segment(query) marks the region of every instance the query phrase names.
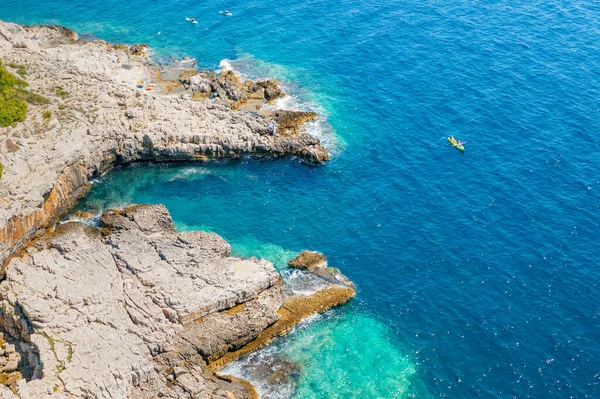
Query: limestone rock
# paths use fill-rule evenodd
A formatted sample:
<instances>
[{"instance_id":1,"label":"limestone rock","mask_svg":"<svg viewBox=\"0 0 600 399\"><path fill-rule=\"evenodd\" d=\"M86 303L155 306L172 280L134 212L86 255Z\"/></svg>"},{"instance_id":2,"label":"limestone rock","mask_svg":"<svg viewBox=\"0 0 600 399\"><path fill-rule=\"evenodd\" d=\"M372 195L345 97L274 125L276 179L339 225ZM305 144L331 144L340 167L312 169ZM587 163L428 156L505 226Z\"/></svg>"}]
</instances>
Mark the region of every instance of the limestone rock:
<instances>
[{"instance_id":1,"label":"limestone rock","mask_svg":"<svg viewBox=\"0 0 600 399\"><path fill-rule=\"evenodd\" d=\"M124 398L145 399L157 396L180 398L254 397L254 390L242 381L217 376L212 371L269 343L274 337L284 334L305 317L345 302L354 295L354 287L345 285L340 273L332 268L315 267L311 273L327 272L327 283L313 295L286 294L280 277L271 263L263 260L232 258L229 244L215 234L196 231L178 233L168 212L163 205L133 205L125 208L105 211L100 218L100 227L91 227L78 222L63 223L33 242L20 257L11 260L5 279L0 285L0 328L8 333L12 341L1 345L4 354L3 371L14 390L27 391L30 398ZM296 373L293 366L278 366L269 379L288 384L287 375ZM300 260L308 268L326 260L321 254L306 251ZM22 371L29 381L19 387Z\"/></svg>"},{"instance_id":2,"label":"limestone rock","mask_svg":"<svg viewBox=\"0 0 600 399\"><path fill-rule=\"evenodd\" d=\"M205 75L198 74L189 78L189 88L194 94L199 93L197 94L202 94L208 96L211 91L211 82L210 77Z\"/></svg>"},{"instance_id":3,"label":"limestone rock","mask_svg":"<svg viewBox=\"0 0 600 399\"><path fill-rule=\"evenodd\" d=\"M334 284L319 290L311 295L295 295L287 297L278 311L280 317L276 322L265 329L253 340L244 346L237 350L228 352L223 356L209 363L207 366L216 371L220 370L227 364L251 353L269 344L275 337L284 335L288 332L297 324L305 318L316 313L325 311L335 306L345 303L356 294L354 287L346 287Z\"/></svg>"},{"instance_id":4,"label":"limestone rock","mask_svg":"<svg viewBox=\"0 0 600 399\"><path fill-rule=\"evenodd\" d=\"M247 92L239 76L231 71L225 71L215 78L211 84L211 87L216 96L224 100L231 100L233 109L237 107L248 100Z\"/></svg>"},{"instance_id":5,"label":"limestone rock","mask_svg":"<svg viewBox=\"0 0 600 399\"><path fill-rule=\"evenodd\" d=\"M30 393L56 386L64 393L81 397L108 398L126 398L132 389L140 389L139 397L153 397L156 393L141 388L157 385L167 392L166 377L157 372L153 358L177 349L174 353L185 353L187 346L190 358L200 353L207 358L221 355L230 348L236 349L253 339L278 318L277 311L283 302L280 277L270 262L230 257L230 246L216 234L201 232L176 233L169 214L162 205L129 207L117 212L105 212L101 219L101 229L86 226L77 222L64 223L35 242L22 258L11 261L5 281L0 284L0 326L15 339L23 342L26 362L43 386L27 383ZM187 383L194 391L201 392L211 386L217 390L220 381L206 382L200 357L196 374L188 377L176 376L178 382L190 379ZM15 371L18 363L10 358L3 371ZM245 311L221 312L237 305L246 307ZM14 346L5 345L5 353L14 352ZM192 373L185 367L180 373Z\"/></svg>"},{"instance_id":6,"label":"limestone rock","mask_svg":"<svg viewBox=\"0 0 600 399\"><path fill-rule=\"evenodd\" d=\"M1 385L0 386L0 399L20 399L19 397L8 388Z\"/></svg>"},{"instance_id":7,"label":"limestone rock","mask_svg":"<svg viewBox=\"0 0 600 399\"><path fill-rule=\"evenodd\" d=\"M304 251L295 258L288 262L288 264L290 267L308 270L312 270L316 268L322 268L326 266L326 257L322 254L318 252L308 251Z\"/></svg>"}]
</instances>

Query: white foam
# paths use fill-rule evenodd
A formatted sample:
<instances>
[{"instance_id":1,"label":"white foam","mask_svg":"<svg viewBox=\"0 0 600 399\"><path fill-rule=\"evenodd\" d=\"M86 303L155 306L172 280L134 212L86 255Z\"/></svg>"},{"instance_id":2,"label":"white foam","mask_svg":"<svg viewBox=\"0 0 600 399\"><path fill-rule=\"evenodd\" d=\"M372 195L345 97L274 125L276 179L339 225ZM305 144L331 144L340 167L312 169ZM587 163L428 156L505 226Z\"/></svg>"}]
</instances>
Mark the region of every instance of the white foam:
<instances>
[{"instance_id":1,"label":"white foam","mask_svg":"<svg viewBox=\"0 0 600 399\"><path fill-rule=\"evenodd\" d=\"M219 64L221 69L218 71L216 72L231 71L232 71L239 75L242 75L234 69L230 61L231 60L223 59Z\"/></svg>"},{"instance_id":2,"label":"white foam","mask_svg":"<svg viewBox=\"0 0 600 399\"><path fill-rule=\"evenodd\" d=\"M280 274L281 274L287 291L295 295L311 295L324 288L327 286L327 282L321 278L305 271L289 268L281 271Z\"/></svg>"},{"instance_id":3,"label":"white foam","mask_svg":"<svg viewBox=\"0 0 600 399\"><path fill-rule=\"evenodd\" d=\"M97 227L100 226L100 218L103 212L103 210L101 210L94 214L92 214L92 216L88 218L80 218L69 215L67 219L62 220L57 224L61 224L71 222L79 222L85 225L93 227Z\"/></svg>"},{"instance_id":4,"label":"white foam","mask_svg":"<svg viewBox=\"0 0 600 399\"><path fill-rule=\"evenodd\" d=\"M187 167L172 176L169 180L169 182L180 180L188 180L194 178L205 178L214 173L210 170L206 168L202 167Z\"/></svg>"}]
</instances>

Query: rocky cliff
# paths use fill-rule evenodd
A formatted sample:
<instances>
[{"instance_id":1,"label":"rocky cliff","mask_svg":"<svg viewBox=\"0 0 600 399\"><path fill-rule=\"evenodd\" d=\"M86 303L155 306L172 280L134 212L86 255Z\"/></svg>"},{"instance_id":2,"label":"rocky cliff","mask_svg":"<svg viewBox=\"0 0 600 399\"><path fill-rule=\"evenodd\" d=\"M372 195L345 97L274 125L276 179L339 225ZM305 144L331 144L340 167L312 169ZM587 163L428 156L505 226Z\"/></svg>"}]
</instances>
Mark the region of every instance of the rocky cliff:
<instances>
[{"instance_id":1,"label":"rocky cliff","mask_svg":"<svg viewBox=\"0 0 600 399\"><path fill-rule=\"evenodd\" d=\"M284 333L306 316L344 302L355 294L352 285L339 274L334 282L322 280L322 288L311 296L287 294L281 278L268 261L231 257L229 244L215 234L195 231L182 233L176 232L169 214L163 206L137 205L118 211L107 211L102 215L100 228L90 227L78 222L65 223L34 241L19 258L10 262L5 280L0 285L0 325L10 346L20 355L19 376L12 376L20 398L250 398L256 395L250 385L234 378L220 377L213 373L225 364L266 344L274 337Z\"/></svg>"},{"instance_id":2,"label":"rocky cliff","mask_svg":"<svg viewBox=\"0 0 600 399\"><path fill-rule=\"evenodd\" d=\"M247 155L272 157L296 156L311 163L328 160L328 154L318 141L303 130L301 124L316 117L309 113L285 113L274 115L256 112L262 103L277 98L281 93L275 82L243 82L229 72L222 75L192 71L175 80L165 81L155 64L145 58L145 46L116 46L103 42L88 42L79 40L74 32L61 27L21 26L0 21L0 56L7 68L22 71L32 90L48 99L49 103L29 106L27 119L15 126L0 129L0 161L4 168L0 184L0 263L3 267L9 258L19 251L87 191L90 179L103 173L116 164L147 160L160 161L194 161L215 158L235 158ZM268 127L271 119L281 126L274 135Z\"/></svg>"}]
</instances>

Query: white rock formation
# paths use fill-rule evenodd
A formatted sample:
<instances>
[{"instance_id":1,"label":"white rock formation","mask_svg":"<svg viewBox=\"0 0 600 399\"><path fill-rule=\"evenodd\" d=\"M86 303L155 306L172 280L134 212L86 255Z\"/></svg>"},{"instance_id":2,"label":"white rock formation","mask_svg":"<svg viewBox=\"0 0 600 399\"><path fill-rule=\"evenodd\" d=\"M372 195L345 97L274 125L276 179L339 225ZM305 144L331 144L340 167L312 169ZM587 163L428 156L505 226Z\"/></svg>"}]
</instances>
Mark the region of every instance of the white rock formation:
<instances>
[{"instance_id":1,"label":"white rock formation","mask_svg":"<svg viewBox=\"0 0 600 399\"><path fill-rule=\"evenodd\" d=\"M167 396L166 376L157 373L153 356L187 349L188 359L199 353L196 347L203 347L202 361L237 340L244 343L254 338L268 325L277 320L277 311L282 304L281 279L270 262L230 257L230 246L215 234L200 232L176 233L166 208L156 205L130 207L119 213L104 213L102 230L74 222L63 224L34 243L21 258L11 262L6 279L0 286L0 324L12 337L20 342L34 379L27 386L29 397L71 395L94 398L124 398L132 396L132 389L164 380L162 387ZM220 311L256 299L237 322L232 318L210 317ZM212 397L209 385L199 372L195 385L207 397ZM235 334L227 334L229 324Z\"/></svg>"}]
</instances>

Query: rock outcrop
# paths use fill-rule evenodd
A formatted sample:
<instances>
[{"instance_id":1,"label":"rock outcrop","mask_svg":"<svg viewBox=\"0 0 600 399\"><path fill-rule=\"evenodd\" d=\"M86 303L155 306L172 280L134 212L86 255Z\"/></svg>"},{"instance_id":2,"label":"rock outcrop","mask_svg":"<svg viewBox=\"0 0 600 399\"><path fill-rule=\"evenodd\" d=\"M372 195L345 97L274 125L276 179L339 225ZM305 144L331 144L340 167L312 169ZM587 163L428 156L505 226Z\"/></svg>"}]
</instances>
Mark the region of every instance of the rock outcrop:
<instances>
[{"instance_id":1,"label":"rock outcrop","mask_svg":"<svg viewBox=\"0 0 600 399\"><path fill-rule=\"evenodd\" d=\"M252 398L256 394L248 384L235 379L219 377L212 371L268 343L272 338L283 334L304 317L344 302L354 295L354 288L331 282L313 295L285 296L281 277L267 260L232 258L229 245L216 234L196 231L177 233L166 209L160 205L134 205L121 210L107 211L100 217L100 228L90 227L78 222L66 222L34 241L21 256L10 261L5 280L0 285L0 326L17 346L21 357L20 369L27 370L28 381L18 380L16 389L21 398L152 398L156 397L189 398ZM14 347L4 345L4 351L14 353Z\"/></svg>"},{"instance_id":2,"label":"rock outcrop","mask_svg":"<svg viewBox=\"0 0 600 399\"><path fill-rule=\"evenodd\" d=\"M279 126L280 133L292 137L299 134L303 125L307 122L313 121L317 119L317 114L314 112L308 112L292 110L279 110L274 112L272 116Z\"/></svg>"},{"instance_id":3,"label":"rock outcrop","mask_svg":"<svg viewBox=\"0 0 600 399\"><path fill-rule=\"evenodd\" d=\"M163 85L156 66L144 56L147 48L143 45L127 46L80 40L73 31L61 27L25 26L0 22L0 57L5 65L18 64L23 66L31 90L50 99L48 104L30 105L27 119L18 125L0 129L0 161L4 168L0 184L0 265L5 265L8 259L47 227L86 192L90 179L108 171L114 164L141 161L196 161L214 158L235 158L248 155L273 157L296 156L309 162L322 162L330 156L317 140L298 127L297 121L305 120L307 116L277 117L281 134L271 134L268 127L272 117L241 108L233 113L232 109L251 99L261 102L281 96L274 82L243 82L235 75L229 72L219 75L209 72L190 72L180 78L188 90L169 92L172 85Z\"/></svg>"},{"instance_id":4,"label":"rock outcrop","mask_svg":"<svg viewBox=\"0 0 600 399\"><path fill-rule=\"evenodd\" d=\"M326 257L322 254L318 252L308 251L308 250L303 252L295 258L288 262L288 266L295 268L307 270L311 270L315 268L326 267Z\"/></svg>"},{"instance_id":5,"label":"rock outcrop","mask_svg":"<svg viewBox=\"0 0 600 399\"><path fill-rule=\"evenodd\" d=\"M219 100L233 109L237 109L248 102L252 102L259 105L258 111L263 102L272 102L284 95L277 81L271 80L256 81L244 80L232 71L226 69L219 74L209 71L186 70L179 75L179 81L184 87L192 92L196 96L193 98L201 98L210 97ZM309 114L308 112L300 111L295 111L299 114Z\"/></svg>"}]
</instances>

